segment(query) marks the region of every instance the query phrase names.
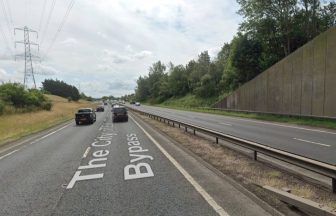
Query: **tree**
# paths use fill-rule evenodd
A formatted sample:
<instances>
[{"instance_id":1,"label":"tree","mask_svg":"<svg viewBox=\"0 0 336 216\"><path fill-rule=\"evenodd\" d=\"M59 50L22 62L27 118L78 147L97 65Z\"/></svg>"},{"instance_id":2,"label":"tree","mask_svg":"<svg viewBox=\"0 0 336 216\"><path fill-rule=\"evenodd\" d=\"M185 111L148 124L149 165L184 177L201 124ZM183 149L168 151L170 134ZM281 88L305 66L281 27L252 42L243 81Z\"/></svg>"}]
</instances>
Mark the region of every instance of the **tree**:
<instances>
[{"instance_id":1,"label":"tree","mask_svg":"<svg viewBox=\"0 0 336 216\"><path fill-rule=\"evenodd\" d=\"M155 63L149 68L148 80L149 96L149 97L153 99L158 98L160 90L160 82L163 76L166 69L166 66L159 61Z\"/></svg>"},{"instance_id":2,"label":"tree","mask_svg":"<svg viewBox=\"0 0 336 216\"><path fill-rule=\"evenodd\" d=\"M80 95L78 89L74 86L68 84L63 81L55 80L51 79L47 79L42 82L42 88L43 90L48 92L51 94L59 96L66 98L68 98L74 101L78 101L80 99Z\"/></svg>"},{"instance_id":3,"label":"tree","mask_svg":"<svg viewBox=\"0 0 336 216\"><path fill-rule=\"evenodd\" d=\"M223 78L223 82L227 91L231 91L235 89L244 83L252 79L261 72L259 65L261 54L261 47L258 41L248 39L248 35L238 34L233 40L231 44L231 48L229 57L226 66L224 70Z\"/></svg>"},{"instance_id":4,"label":"tree","mask_svg":"<svg viewBox=\"0 0 336 216\"><path fill-rule=\"evenodd\" d=\"M172 68L170 72L168 80L169 80L169 88L171 92L172 95L177 96L183 96L189 91L188 86L188 79L187 75L186 70L183 65L179 65L177 66Z\"/></svg>"}]
</instances>

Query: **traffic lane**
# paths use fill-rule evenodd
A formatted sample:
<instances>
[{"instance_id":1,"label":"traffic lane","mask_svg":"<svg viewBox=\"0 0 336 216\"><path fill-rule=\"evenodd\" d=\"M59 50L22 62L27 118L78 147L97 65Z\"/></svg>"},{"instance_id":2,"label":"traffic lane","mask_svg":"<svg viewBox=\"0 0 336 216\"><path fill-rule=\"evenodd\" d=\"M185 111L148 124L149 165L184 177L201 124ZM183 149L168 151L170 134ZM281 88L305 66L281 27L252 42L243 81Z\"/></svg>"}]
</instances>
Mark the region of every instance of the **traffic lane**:
<instances>
[{"instance_id":1,"label":"traffic lane","mask_svg":"<svg viewBox=\"0 0 336 216\"><path fill-rule=\"evenodd\" d=\"M7 157L0 160L0 174L1 178L0 191L1 191L0 198L1 207L0 211L0 215L49 215L61 195L63 190L62 185L67 183L67 178L78 165L78 161L82 156L82 152L87 142L95 137L100 126L107 114L97 115L97 122L92 125L75 126L74 121L67 127L37 142L31 141L33 144L27 144L22 146L20 150Z\"/></svg>"},{"instance_id":2,"label":"traffic lane","mask_svg":"<svg viewBox=\"0 0 336 216\"><path fill-rule=\"evenodd\" d=\"M311 132L313 131L289 128L276 126L262 125L255 122L248 123L242 122L230 122L226 121L227 124L220 124L222 116L211 115L207 115L206 118L195 117L195 113L185 113L184 115L180 114L176 117L175 110L166 111L168 109L160 110L160 108L144 107L142 110L170 118L177 119L188 123L193 124L211 129L235 136L260 143L289 152L300 155L331 164L336 164L336 159L334 156L336 152L334 140L335 135L329 133Z\"/></svg>"},{"instance_id":3,"label":"traffic lane","mask_svg":"<svg viewBox=\"0 0 336 216\"><path fill-rule=\"evenodd\" d=\"M54 211L54 215L169 215L218 215L212 208L183 176L167 159L130 118L128 123L117 123L107 122L101 134L89 145L90 149L88 156L81 161L77 170L73 170L73 174L68 181L68 189L64 189L64 192ZM81 180L76 176L76 182L73 177L77 171L81 171L80 176L85 180ZM106 137L105 142L98 137ZM98 152L102 153L104 156L100 158ZM112 142L108 145L104 146L108 141ZM105 158L99 161L94 160L101 158Z\"/></svg>"}]
</instances>

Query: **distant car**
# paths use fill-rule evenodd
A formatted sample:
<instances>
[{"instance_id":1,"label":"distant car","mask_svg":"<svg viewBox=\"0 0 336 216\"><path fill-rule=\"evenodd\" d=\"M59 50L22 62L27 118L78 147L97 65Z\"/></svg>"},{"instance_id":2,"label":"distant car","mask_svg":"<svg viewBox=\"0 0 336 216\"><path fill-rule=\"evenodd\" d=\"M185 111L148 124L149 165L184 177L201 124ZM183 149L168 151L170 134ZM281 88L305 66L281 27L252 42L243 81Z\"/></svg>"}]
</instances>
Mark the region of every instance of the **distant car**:
<instances>
[{"instance_id":1,"label":"distant car","mask_svg":"<svg viewBox=\"0 0 336 216\"><path fill-rule=\"evenodd\" d=\"M78 110L78 111L75 115L75 119L76 125L78 125L85 122L86 123L88 123L93 124L96 120L96 115L95 111L91 108L82 108Z\"/></svg>"},{"instance_id":2,"label":"distant car","mask_svg":"<svg viewBox=\"0 0 336 216\"><path fill-rule=\"evenodd\" d=\"M98 106L97 105L96 112L104 112L104 107L102 106Z\"/></svg>"},{"instance_id":3,"label":"distant car","mask_svg":"<svg viewBox=\"0 0 336 216\"><path fill-rule=\"evenodd\" d=\"M104 102L105 107L107 104L108 106L107 102Z\"/></svg>"},{"instance_id":4,"label":"distant car","mask_svg":"<svg viewBox=\"0 0 336 216\"><path fill-rule=\"evenodd\" d=\"M128 119L128 115L127 108L123 106L115 106L114 108L113 106L112 113L112 122L121 121L126 121L127 123Z\"/></svg>"},{"instance_id":5,"label":"distant car","mask_svg":"<svg viewBox=\"0 0 336 216\"><path fill-rule=\"evenodd\" d=\"M133 104L131 105L135 104L135 101L131 101L130 104Z\"/></svg>"},{"instance_id":6,"label":"distant car","mask_svg":"<svg viewBox=\"0 0 336 216\"><path fill-rule=\"evenodd\" d=\"M136 102L135 105L136 106L140 106L140 102Z\"/></svg>"}]
</instances>

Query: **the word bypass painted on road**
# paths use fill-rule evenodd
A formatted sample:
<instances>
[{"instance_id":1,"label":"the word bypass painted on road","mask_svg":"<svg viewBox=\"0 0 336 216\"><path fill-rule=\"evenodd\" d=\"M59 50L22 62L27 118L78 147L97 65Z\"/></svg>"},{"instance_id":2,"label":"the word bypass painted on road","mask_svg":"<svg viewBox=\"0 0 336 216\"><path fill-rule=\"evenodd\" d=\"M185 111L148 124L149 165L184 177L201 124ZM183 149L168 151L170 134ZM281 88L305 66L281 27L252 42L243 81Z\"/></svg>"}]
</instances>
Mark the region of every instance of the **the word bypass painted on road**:
<instances>
[{"instance_id":1,"label":"the word bypass painted on road","mask_svg":"<svg viewBox=\"0 0 336 216\"><path fill-rule=\"evenodd\" d=\"M143 152L148 152L148 149L144 149L140 144L140 142L136 134L134 133L130 133L132 134L127 134L127 140L129 155L131 157L130 162L131 163L124 167L124 180L129 180L143 178L153 177L155 175L154 174L150 165L149 164L144 162L144 160L148 159L149 160L153 160L154 158L146 153ZM141 161L140 163L138 162Z\"/></svg>"},{"instance_id":2,"label":"the word bypass painted on road","mask_svg":"<svg viewBox=\"0 0 336 216\"><path fill-rule=\"evenodd\" d=\"M106 122L101 128L99 136L95 138L94 142L92 142L90 146L92 148L87 148L84 155L87 155L91 149L93 151L92 155L93 159L90 160L86 165L82 165L78 167L78 169L67 186L67 190L73 188L76 183L80 181L87 180L91 180L103 178L104 174L102 168L106 167L107 157L109 155L109 151L105 148L112 144L113 137L117 135L112 128L112 124ZM86 175L81 173L88 169L93 170L97 170L98 173Z\"/></svg>"}]
</instances>

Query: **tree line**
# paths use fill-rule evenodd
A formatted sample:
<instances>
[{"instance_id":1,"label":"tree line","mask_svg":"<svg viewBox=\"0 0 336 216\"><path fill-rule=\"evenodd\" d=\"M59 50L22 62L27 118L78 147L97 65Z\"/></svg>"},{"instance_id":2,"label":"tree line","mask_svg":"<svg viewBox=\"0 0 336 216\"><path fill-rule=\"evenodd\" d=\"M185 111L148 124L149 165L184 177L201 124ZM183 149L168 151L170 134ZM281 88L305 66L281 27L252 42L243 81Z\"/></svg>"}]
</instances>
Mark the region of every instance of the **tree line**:
<instances>
[{"instance_id":1,"label":"tree line","mask_svg":"<svg viewBox=\"0 0 336 216\"><path fill-rule=\"evenodd\" d=\"M42 82L42 88L45 92L62 97L67 98L70 100L77 101L82 97L88 98L89 97L82 93L82 95L81 95L76 87L68 84L63 81L50 79L47 79Z\"/></svg>"},{"instance_id":2,"label":"tree line","mask_svg":"<svg viewBox=\"0 0 336 216\"><path fill-rule=\"evenodd\" d=\"M172 97L179 97L188 94L193 94L199 97L205 98L210 97L216 97L227 94L253 78L312 39L319 34L336 25L336 3L332 1L328 3L322 3L325 1L311 0L237 0L240 6L238 13L244 17L244 21L240 25L239 30L230 43L225 43L215 58L211 60L208 51L201 52L196 60L191 60L185 65L164 64L160 61L156 62L149 68L148 75L139 77L137 81L137 86L135 90L135 98L140 101L161 102Z\"/></svg>"}]
</instances>

